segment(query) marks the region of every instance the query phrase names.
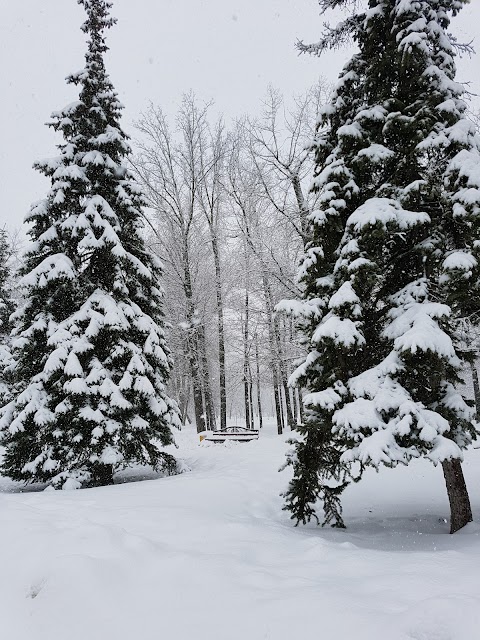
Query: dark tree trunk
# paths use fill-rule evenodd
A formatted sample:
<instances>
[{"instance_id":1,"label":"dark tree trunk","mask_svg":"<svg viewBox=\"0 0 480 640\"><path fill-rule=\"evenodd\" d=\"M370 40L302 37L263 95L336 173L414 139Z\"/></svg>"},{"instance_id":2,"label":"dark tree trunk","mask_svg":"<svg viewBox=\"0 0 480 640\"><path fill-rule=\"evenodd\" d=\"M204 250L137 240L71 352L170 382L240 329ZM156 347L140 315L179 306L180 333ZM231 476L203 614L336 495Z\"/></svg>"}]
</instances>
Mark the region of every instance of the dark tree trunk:
<instances>
[{"instance_id":1,"label":"dark tree trunk","mask_svg":"<svg viewBox=\"0 0 480 640\"><path fill-rule=\"evenodd\" d=\"M475 359L470 364L473 384L475 404L476 408L476 417L477 421L480 420L480 387L479 382L478 373Z\"/></svg>"},{"instance_id":2,"label":"dark tree trunk","mask_svg":"<svg viewBox=\"0 0 480 640\"><path fill-rule=\"evenodd\" d=\"M277 364L278 364L278 354L275 342L273 322L273 312L270 288L266 272L263 275L263 286L267 317L270 354L270 366L272 374L275 407L277 427L277 431L280 436L283 432L283 421L281 401L281 396L279 393L279 380Z\"/></svg>"},{"instance_id":3,"label":"dark tree trunk","mask_svg":"<svg viewBox=\"0 0 480 640\"><path fill-rule=\"evenodd\" d=\"M279 396L280 407L282 424L282 432L285 431L288 425L286 418L284 403L284 399L283 388L281 384L279 384L278 392Z\"/></svg>"},{"instance_id":4,"label":"dark tree trunk","mask_svg":"<svg viewBox=\"0 0 480 640\"><path fill-rule=\"evenodd\" d=\"M286 371L283 360L283 350L281 344L280 332L277 320L274 318L274 331L277 347L277 352L279 356L278 360L279 364L279 372L281 387L283 388L285 404L286 420L283 417L284 415L282 410L282 418L286 427L285 421L292 431L294 428L294 423L292 410L288 384L288 380Z\"/></svg>"},{"instance_id":5,"label":"dark tree trunk","mask_svg":"<svg viewBox=\"0 0 480 640\"><path fill-rule=\"evenodd\" d=\"M300 215L302 233L302 237L305 245L308 236L308 214L310 213L309 208L304 196L301 186L300 180L298 175L294 175L292 179L292 184L295 195L297 202Z\"/></svg>"},{"instance_id":6,"label":"dark tree trunk","mask_svg":"<svg viewBox=\"0 0 480 640\"><path fill-rule=\"evenodd\" d=\"M245 244L245 293L243 345L243 376L244 388L245 410L245 424L247 429L251 429L251 424L253 420L250 392L249 372L250 368L249 357L249 315L250 311L249 306L249 259L248 246Z\"/></svg>"},{"instance_id":7,"label":"dark tree trunk","mask_svg":"<svg viewBox=\"0 0 480 640\"><path fill-rule=\"evenodd\" d=\"M190 399L190 389L188 383L184 383L183 390L180 396L180 408L182 425L185 425L188 417L188 407Z\"/></svg>"},{"instance_id":8,"label":"dark tree trunk","mask_svg":"<svg viewBox=\"0 0 480 640\"><path fill-rule=\"evenodd\" d=\"M278 365L279 385L283 388L285 396L285 406L287 419L287 423L292 430L294 427L293 418L289 394L288 391L288 383L286 369L284 365L280 327L278 319L274 313L273 302L271 290L268 280L265 288L268 301L267 309L268 308L271 319L273 334L273 338L275 347L276 359ZM280 405L282 405L282 392L280 387L279 391L280 397ZM283 427L285 427L285 422L282 406L282 419Z\"/></svg>"},{"instance_id":9,"label":"dark tree trunk","mask_svg":"<svg viewBox=\"0 0 480 640\"><path fill-rule=\"evenodd\" d=\"M298 398L299 407L300 421L301 424L304 424L305 419L304 410L303 399L302 392L301 388L297 388Z\"/></svg>"},{"instance_id":10,"label":"dark tree trunk","mask_svg":"<svg viewBox=\"0 0 480 640\"><path fill-rule=\"evenodd\" d=\"M287 419L287 423L291 430L295 430L295 423L293 415L291 401L288 384L286 377L283 380L283 386L285 401L286 413Z\"/></svg>"},{"instance_id":11,"label":"dark tree trunk","mask_svg":"<svg viewBox=\"0 0 480 640\"><path fill-rule=\"evenodd\" d=\"M292 405L293 419L295 426L296 427L298 423L298 411L297 398L296 391L295 389L293 390Z\"/></svg>"},{"instance_id":12,"label":"dark tree trunk","mask_svg":"<svg viewBox=\"0 0 480 640\"><path fill-rule=\"evenodd\" d=\"M280 436L283 432L283 416L282 412L281 391L278 382L278 374L274 366L273 375L273 385L275 406L277 427L277 432Z\"/></svg>"},{"instance_id":13,"label":"dark tree trunk","mask_svg":"<svg viewBox=\"0 0 480 640\"><path fill-rule=\"evenodd\" d=\"M248 369L246 361L244 361L243 379L244 387L244 400L245 422L245 428L250 429L251 420L250 411L251 406L250 403L249 387L248 374Z\"/></svg>"},{"instance_id":14,"label":"dark tree trunk","mask_svg":"<svg viewBox=\"0 0 480 640\"><path fill-rule=\"evenodd\" d=\"M203 323L198 330L199 351L201 360L201 378L203 385L204 405L205 409L204 411L208 429L215 430L216 424L215 410L211 388L210 375L207 355L205 327Z\"/></svg>"},{"instance_id":15,"label":"dark tree trunk","mask_svg":"<svg viewBox=\"0 0 480 640\"><path fill-rule=\"evenodd\" d=\"M245 424L247 429L250 429L250 404L249 389L248 370L249 366L248 359L248 291L245 298L245 312L244 335L244 351L243 374L244 392L245 414Z\"/></svg>"},{"instance_id":16,"label":"dark tree trunk","mask_svg":"<svg viewBox=\"0 0 480 640\"><path fill-rule=\"evenodd\" d=\"M454 533L473 520L471 506L460 460L454 459L452 460L445 460L442 464L450 506L451 515L450 522L450 533Z\"/></svg>"},{"instance_id":17,"label":"dark tree trunk","mask_svg":"<svg viewBox=\"0 0 480 640\"><path fill-rule=\"evenodd\" d=\"M259 421L259 428L262 429L263 427L263 419L261 397L261 386L260 367L259 358L258 341L258 337L256 334L255 341L255 346L256 368L256 377L257 397L257 401Z\"/></svg>"},{"instance_id":18,"label":"dark tree trunk","mask_svg":"<svg viewBox=\"0 0 480 640\"><path fill-rule=\"evenodd\" d=\"M254 413L253 390L253 379L250 364L249 362L248 369L249 391L250 413L250 427L252 430L255 428L254 419Z\"/></svg>"},{"instance_id":19,"label":"dark tree trunk","mask_svg":"<svg viewBox=\"0 0 480 640\"><path fill-rule=\"evenodd\" d=\"M188 357L191 373L194 404L194 409L197 432L199 433L205 430L205 417L203 407L202 389L200 378L199 352L198 347L198 328L195 321L195 315L189 257L187 240L185 240L184 252L183 256L184 262L184 288L186 299L186 311L188 326Z\"/></svg>"},{"instance_id":20,"label":"dark tree trunk","mask_svg":"<svg viewBox=\"0 0 480 640\"><path fill-rule=\"evenodd\" d=\"M299 406L297 401L298 399L298 389L294 387L288 390L291 398L292 413L292 417L293 421L291 427L292 429L296 429L298 425L299 421ZM289 323L289 341L290 345L295 345L295 334L294 327L293 318L290 318ZM287 361L286 365L288 380L292 373L292 360L290 357Z\"/></svg>"},{"instance_id":21,"label":"dark tree trunk","mask_svg":"<svg viewBox=\"0 0 480 640\"><path fill-rule=\"evenodd\" d=\"M92 476L91 485L95 487L113 485L114 483L113 475L114 471L113 469L113 465L105 464L98 464L92 471Z\"/></svg>"},{"instance_id":22,"label":"dark tree trunk","mask_svg":"<svg viewBox=\"0 0 480 640\"><path fill-rule=\"evenodd\" d=\"M226 427L227 421L226 375L225 368L225 349L224 326L223 299L222 290L221 271L219 251L217 237L212 233L212 246L214 257L215 270L216 292L217 313L218 321L218 339L219 361L219 381L220 403L220 427L223 431Z\"/></svg>"},{"instance_id":23,"label":"dark tree trunk","mask_svg":"<svg viewBox=\"0 0 480 640\"><path fill-rule=\"evenodd\" d=\"M284 393L286 416L286 422L291 430L294 430L295 425L293 415L290 395L289 391L287 369L285 363L285 356L282 344L282 337L279 323L277 318L274 316L274 326L277 345L277 350L279 357L279 366L281 381ZM284 336L285 338L285 331Z\"/></svg>"},{"instance_id":24,"label":"dark tree trunk","mask_svg":"<svg viewBox=\"0 0 480 640\"><path fill-rule=\"evenodd\" d=\"M205 430L206 426L203 408L203 404L202 391L199 378L199 369L197 355L195 346L192 346L190 353L190 363L192 374L192 384L194 405L195 421L198 434Z\"/></svg>"},{"instance_id":25,"label":"dark tree trunk","mask_svg":"<svg viewBox=\"0 0 480 640\"><path fill-rule=\"evenodd\" d=\"M245 425L247 429L250 429L250 410L249 391L247 375L244 369L244 394L245 416Z\"/></svg>"}]
</instances>

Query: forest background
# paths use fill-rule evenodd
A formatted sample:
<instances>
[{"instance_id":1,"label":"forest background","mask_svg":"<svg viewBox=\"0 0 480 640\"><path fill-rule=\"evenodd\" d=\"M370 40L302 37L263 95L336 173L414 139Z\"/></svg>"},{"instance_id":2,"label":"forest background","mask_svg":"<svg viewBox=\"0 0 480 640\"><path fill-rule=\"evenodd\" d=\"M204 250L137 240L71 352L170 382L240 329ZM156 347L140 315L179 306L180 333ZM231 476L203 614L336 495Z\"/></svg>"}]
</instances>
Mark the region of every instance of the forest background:
<instances>
[{"instance_id":1,"label":"forest background","mask_svg":"<svg viewBox=\"0 0 480 640\"><path fill-rule=\"evenodd\" d=\"M320 59L297 55L295 38L316 42L321 26L315 1L282 2L248 0L240 5L232 0L184 3L116 0L114 11L120 22L111 35L107 64L122 101L127 105L123 124L133 140L136 168L150 199L149 240L165 263L166 313L172 327L172 343L176 364L172 383L185 419L196 420L198 427L219 425L227 417L259 426L261 413L277 416L279 430L298 419L299 402L285 383L302 348L289 322L272 314L275 304L284 297L295 297L298 293L295 277L303 246L302 219L316 204L308 194L312 159L303 151L313 136L317 108L321 106L351 50L329 52ZM78 29L81 7L63 0L52 0L41 6L34 0L25 0L2 8L0 47L5 63L0 71L1 86L9 87L0 106L0 170L3 200L2 221L11 233L19 229L30 204L45 192L44 180L30 168L33 160L51 154L52 132L42 126L53 109L76 98L62 80L80 61L84 44ZM472 2L453 24L458 41L471 42L480 19L480 5ZM458 80L469 82L473 112L478 108L479 78L476 59L466 56L458 61ZM173 199L163 197L173 182L183 185ZM222 336L226 355L222 364ZM222 394L227 401L222 413Z\"/></svg>"}]
</instances>

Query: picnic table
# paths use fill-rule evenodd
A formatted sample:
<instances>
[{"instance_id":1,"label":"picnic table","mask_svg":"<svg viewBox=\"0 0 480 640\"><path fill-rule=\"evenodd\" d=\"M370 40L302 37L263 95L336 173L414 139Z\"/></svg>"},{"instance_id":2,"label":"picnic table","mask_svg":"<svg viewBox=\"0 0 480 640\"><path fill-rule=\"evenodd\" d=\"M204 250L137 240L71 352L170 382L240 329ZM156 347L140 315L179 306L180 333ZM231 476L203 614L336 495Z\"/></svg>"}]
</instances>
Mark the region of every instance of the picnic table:
<instances>
[{"instance_id":1,"label":"picnic table","mask_svg":"<svg viewBox=\"0 0 480 640\"><path fill-rule=\"evenodd\" d=\"M259 430L249 429L237 426L230 426L223 430L208 432L202 437L200 439L208 442L221 443L228 441L243 442L247 442L259 439Z\"/></svg>"}]
</instances>

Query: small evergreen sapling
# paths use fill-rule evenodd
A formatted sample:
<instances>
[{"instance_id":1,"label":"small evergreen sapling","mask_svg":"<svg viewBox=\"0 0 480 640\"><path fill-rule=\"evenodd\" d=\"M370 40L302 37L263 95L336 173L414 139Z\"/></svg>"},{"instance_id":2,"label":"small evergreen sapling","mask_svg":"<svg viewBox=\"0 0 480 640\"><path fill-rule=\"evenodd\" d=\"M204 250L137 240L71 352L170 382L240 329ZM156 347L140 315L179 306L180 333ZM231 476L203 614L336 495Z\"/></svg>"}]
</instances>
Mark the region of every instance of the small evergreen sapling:
<instances>
[{"instance_id":1,"label":"small evergreen sapling","mask_svg":"<svg viewBox=\"0 0 480 640\"><path fill-rule=\"evenodd\" d=\"M467 0L370 0L364 13L353 2L351 15L335 29L328 28L321 43L300 48L318 54L352 36L359 48L341 74L316 143L316 170L312 189L321 192L321 207L310 216L311 238L299 276L305 287L304 301L283 302L281 308L299 317L310 353L291 379L311 391L306 397L307 418L288 460L295 472L286 495L286 507L297 521L307 522L314 515L316 498L323 498L327 521L342 527L340 494L350 480L359 478L364 466L407 464L412 458L425 457L443 466L452 511L451 528L453 532L471 520L471 511L460 463L462 452L476 435L473 409L457 389L464 360L455 331L456 318L478 312L480 229L480 140L466 114L463 86L455 82L455 43L448 34L450 16L458 13ZM347 0L321 0L322 10L349 4Z\"/></svg>"},{"instance_id":2,"label":"small evergreen sapling","mask_svg":"<svg viewBox=\"0 0 480 640\"><path fill-rule=\"evenodd\" d=\"M37 163L36 168L51 180L51 188L46 198L33 206L27 218L32 239L22 271L26 302L14 316L15 330L14 355L16 366L14 397L4 409L1 423L5 453L2 471L16 480L50 482L57 487L76 488L84 484L100 485L112 483L114 470L126 464L139 463L175 470L175 459L158 448L173 443L172 428L180 425L175 404L168 396L166 388L171 363L166 341L159 280L162 266L145 247L141 234L143 198L125 162L130 148L119 123L122 108L104 67L105 33L116 21L108 15L112 4L106 0L77 0L85 8L88 17L82 28L88 39L85 69L69 77L68 82L80 88L79 100L53 115L50 125L63 136L59 157Z\"/></svg>"}]
</instances>

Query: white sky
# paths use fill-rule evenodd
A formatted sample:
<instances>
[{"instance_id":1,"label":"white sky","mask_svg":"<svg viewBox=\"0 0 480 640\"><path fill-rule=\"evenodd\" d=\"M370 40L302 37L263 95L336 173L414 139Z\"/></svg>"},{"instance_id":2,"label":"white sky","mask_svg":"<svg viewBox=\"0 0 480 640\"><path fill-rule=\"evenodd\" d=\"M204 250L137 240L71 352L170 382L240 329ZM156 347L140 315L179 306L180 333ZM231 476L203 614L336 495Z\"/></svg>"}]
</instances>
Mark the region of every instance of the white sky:
<instances>
[{"instance_id":1,"label":"white sky","mask_svg":"<svg viewBox=\"0 0 480 640\"><path fill-rule=\"evenodd\" d=\"M192 88L200 99L215 100L217 109L228 117L257 112L269 82L287 94L302 92L321 76L334 81L350 52L344 51L330 53L321 59L298 55L293 45L298 37L308 42L317 41L322 25L316 0L114 0L114 13L119 23L109 33L108 71L125 107L123 125L127 132L133 133L132 123L152 100L173 115L182 94ZM33 161L56 154L54 134L43 124L53 111L76 99L75 90L64 83L64 76L83 67L84 37L79 28L84 19L83 9L73 0L0 0L0 184L1 194L0 225L7 224L9 228L19 228L31 202L45 196L48 183L31 168ZM480 32L480 0L473 0L452 26L452 31L463 41L476 40ZM459 81L471 81L470 90L480 94L479 59L459 60Z\"/></svg>"}]
</instances>

